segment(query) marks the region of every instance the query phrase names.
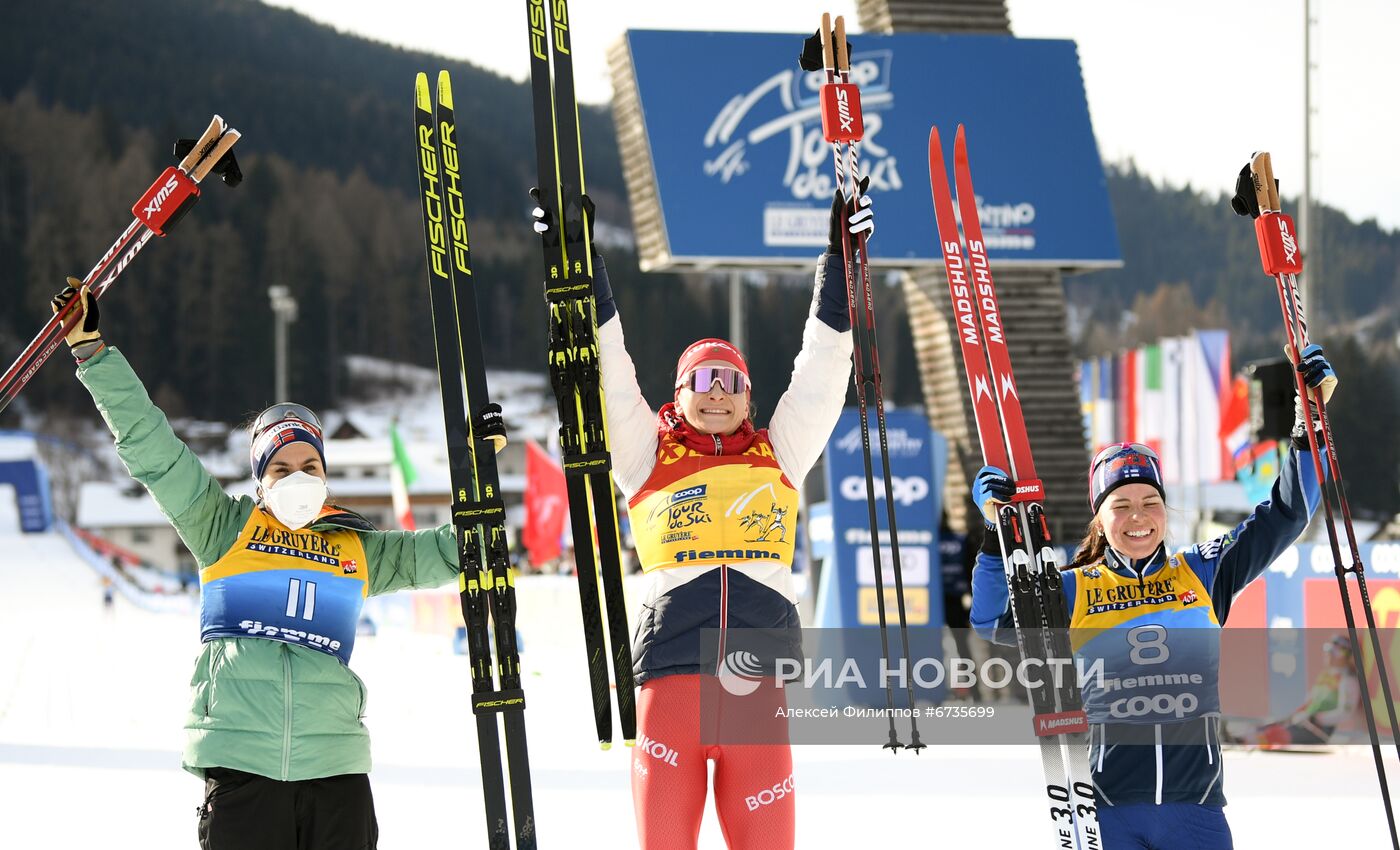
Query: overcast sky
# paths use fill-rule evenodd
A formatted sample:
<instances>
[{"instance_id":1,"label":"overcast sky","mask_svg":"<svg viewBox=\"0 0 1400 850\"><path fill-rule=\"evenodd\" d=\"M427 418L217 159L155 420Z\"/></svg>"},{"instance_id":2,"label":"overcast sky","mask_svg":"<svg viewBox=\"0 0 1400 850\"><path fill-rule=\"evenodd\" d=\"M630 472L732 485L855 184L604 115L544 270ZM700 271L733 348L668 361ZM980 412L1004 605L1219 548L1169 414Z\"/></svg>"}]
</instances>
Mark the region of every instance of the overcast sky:
<instances>
[{"instance_id":1,"label":"overcast sky","mask_svg":"<svg viewBox=\"0 0 1400 850\"><path fill-rule=\"evenodd\" d=\"M1177 0L1169 4L1114 0L1008 0L1013 32L1022 38L1070 38L1078 43L1094 127L1102 155L1108 161L1132 160L1155 179L1221 192L1253 149L1269 149L1285 195L1296 194L1302 181L1303 119L1303 0ZM1376 218L1386 229L1400 228L1400 171L1385 159L1400 147L1400 7L1398 0L1313 0L1314 30L1314 195L1357 219ZM399 45L463 59L522 81L529 72L521 2L446 3L441 0L276 0L339 29ZM857 31L855 0L710 0L698 5L649 0L571 0L575 61L580 99L601 104L611 97L605 51L628 28L811 32L823 10L845 15Z\"/></svg>"}]
</instances>

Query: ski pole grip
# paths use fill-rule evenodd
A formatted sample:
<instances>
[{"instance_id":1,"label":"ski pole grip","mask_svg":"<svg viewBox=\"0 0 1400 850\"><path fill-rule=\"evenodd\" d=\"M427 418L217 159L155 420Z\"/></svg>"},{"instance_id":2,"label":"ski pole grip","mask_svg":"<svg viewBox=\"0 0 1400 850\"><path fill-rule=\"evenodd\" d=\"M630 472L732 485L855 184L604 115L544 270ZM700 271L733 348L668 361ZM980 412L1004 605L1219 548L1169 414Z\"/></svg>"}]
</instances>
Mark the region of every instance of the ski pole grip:
<instances>
[{"instance_id":1,"label":"ski pole grip","mask_svg":"<svg viewBox=\"0 0 1400 850\"><path fill-rule=\"evenodd\" d=\"M229 128L219 139L206 156L195 165L191 175L196 182L202 182L211 170L215 168L241 137L240 132L235 129Z\"/></svg>"},{"instance_id":2,"label":"ski pole grip","mask_svg":"<svg viewBox=\"0 0 1400 850\"><path fill-rule=\"evenodd\" d=\"M841 71L849 71L849 57L847 51L847 44L844 20L844 16L837 16L835 20L835 35L836 67Z\"/></svg>"},{"instance_id":3,"label":"ski pole grip","mask_svg":"<svg viewBox=\"0 0 1400 850\"><path fill-rule=\"evenodd\" d=\"M1272 173L1271 158L1270 154L1264 150L1255 154L1251 161L1251 170L1256 196L1261 212L1277 212L1280 208L1280 202L1276 184Z\"/></svg>"},{"instance_id":4,"label":"ski pole grip","mask_svg":"<svg viewBox=\"0 0 1400 850\"><path fill-rule=\"evenodd\" d=\"M226 122L217 114L212 118L209 126L186 154L179 164L180 170L189 173L201 159L203 155L220 137L226 128Z\"/></svg>"},{"instance_id":5,"label":"ski pole grip","mask_svg":"<svg viewBox=\"0 0 1400 850\"><path fill-rule=\"evenodd\" d=\"M823 134L826 141L834 143L846 143L859 142L863 136L863 120L858 86L849 82L826 83L821 87L820 100ZM837 66L843 70L849 70L843 17L837 16L836 21L835 36L836 40Z\"/></svg>"},{"instance_id":6,"label":"ski pole grip","mask_svg":"<svg viewBox=\"0 0 1400 850\"><path fill-rule=\"evenodd\" d=\"M1275 179L1272 172L1271 155L1265 151L1254 153L1250 165L1253 186L1260 213L1254 222L1264 272L1269 275L1296 274L1302 271L1302 258L1297 243L1295 226L1292 219L1280 211L1280 200Z\"/></svg>"},{"instance_id":7,"label":"ski pole grip","mask_svg":"<svg viewBox=\"0 0 1400 850\"><path fill-rule=\"evenodd\" d=\"M836 68L833 50L831 30L831 17L829 13L823 13L822 18L820 32L824 63L825 68L832 69Z\"/></svg>"}]
</instances>

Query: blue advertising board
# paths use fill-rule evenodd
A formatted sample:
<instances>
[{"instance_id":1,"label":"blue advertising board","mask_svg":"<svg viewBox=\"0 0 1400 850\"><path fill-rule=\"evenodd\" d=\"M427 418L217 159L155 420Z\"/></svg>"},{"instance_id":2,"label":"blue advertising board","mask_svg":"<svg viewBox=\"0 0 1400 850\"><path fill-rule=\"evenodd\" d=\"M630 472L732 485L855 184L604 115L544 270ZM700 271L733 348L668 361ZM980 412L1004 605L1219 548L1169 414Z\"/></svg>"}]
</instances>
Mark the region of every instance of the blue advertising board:
<instances>
[{"instance_id":1,"label":"blue advertising board","mask_svg":"<svg viewBox=\"0 0 1400 850\"><path fill-rule=\"evenodd\" d=\"M17 505L21 531L25 533L40 533L48 530L53 520L48 479L44 469L38 460L33 458L0 462L0 484L13 486Z\"/></svg>"},{"instance_id":2,"label":"blue advertising board","mask_svg":"<svg viewBox=\"0 0 1400 850\"><path fill-rule=\"evenodd\" d=\"M887 431L896 522L898 526L902 572L908 625L941 627L943 610L938 555L938 533L946 441L932 430L923 415L914 411L887 411ZM816 625L823 628L876 625L878 621L874 552L871 537L858 411L844 409L826 449L825 472L831 519L831 551L823 570ZM877 519L884 565L882 576L886 591L889 622L896 622L892 601L894 584L878 436L871 422L871 438L877 499Z\"/></svg>"},{"instance_id":3,"label":"blue advertising board","mask_svg":"<svg viewBox=\"0 0 1400 850\"><path fill-rule=\"evenodd\" d=\"M852 36L852 78L861 85L865 132L859 151L862 172L868 174L879 226L870 246L872 262L903 267L940 261L928 176L927 145L930 125L939 126L949 158L956 124L966 124L980 217L992 260L1001 263L1090 267L1120 264L1120 255L1101 163L1092 130L1075 44L1065 40L1033 40L991 35L859 34ZM825 73L803 73L795 62L803 37L791 34L717 33L632 30L626 36L637 84L671 265L785 264L809 259L826 244L829 210L835 183L832 148L822 137L818 95Z\"/></svg>"}]
</instances>

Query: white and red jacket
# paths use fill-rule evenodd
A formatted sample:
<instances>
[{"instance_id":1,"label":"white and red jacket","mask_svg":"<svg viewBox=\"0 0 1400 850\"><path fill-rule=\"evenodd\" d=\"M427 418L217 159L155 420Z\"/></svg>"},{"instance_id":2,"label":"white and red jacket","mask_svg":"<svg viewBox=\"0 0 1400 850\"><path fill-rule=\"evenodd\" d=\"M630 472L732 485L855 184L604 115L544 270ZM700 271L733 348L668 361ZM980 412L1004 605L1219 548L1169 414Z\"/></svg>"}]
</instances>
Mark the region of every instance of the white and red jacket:
<instances>
[{"instance_id":1,"label":"white and red jacket","mask_svg":"<svg viewBox=\"0 0 1400 850\"><path fill-rule=\"evenodd\" d=\"M758 431L751 446L741 454L707 455L659 433L657 416L643 398L619 319L608 320L599 328L598 339L614 479L629 503L632 531L648 582L633 647L637 683L668 675L717 671L712 650L702 653L701 630L734 628L795 629L799 623L791 571L798 497L805 476L819 458L841 412L850 378L852 335L829 327L813 313L808 317L788 388L777 404L767 429ZM817 276L841 274L839 257L819 263Z\"/></svg>"}]
</instances>

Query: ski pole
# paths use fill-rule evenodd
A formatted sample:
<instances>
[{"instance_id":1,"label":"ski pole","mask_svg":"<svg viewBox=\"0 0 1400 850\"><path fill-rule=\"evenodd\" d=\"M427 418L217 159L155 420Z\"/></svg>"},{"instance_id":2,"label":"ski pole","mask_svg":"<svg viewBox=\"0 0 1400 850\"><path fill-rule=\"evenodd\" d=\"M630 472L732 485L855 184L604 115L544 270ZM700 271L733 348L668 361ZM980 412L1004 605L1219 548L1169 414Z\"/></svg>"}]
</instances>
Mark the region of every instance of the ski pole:
<instances>
[{"instance_id":1,"label":"ski pole","mask_svg":"<svg viewBox=\"0 0 1400 850\"><path fill-rule=\"evenodd\" d=\"M905 666L910 664L903 585L893 504L887 440L865 237L865 233L852 237L843 226L842 241L843 264L853 338L853 364L864 469L882 663L888 668L890 655L884 580L884 553L879 533L870 427L869 408L873 396L882 455L882 479L884 484L891 557ZM838 190L851 210L859 201L859 163L855 147L863 135L858 87L850 82L844 18L837 16L833 35L831 15L824 12L819 33L821 65L816 65L814 38L805 43L802 62L805 71L823 67L826 81L821 90L821 112L824 138L831 143ZM894 751L903 747L895 728L893 690L887 677L885 687L889 726L887 742L883 746ZM910 748L917 752L925 747L918 734L912 681L906 668L905 677L911 720Z\"/></svg>"},{"instance_id":2,"label":"ski pole","mask_svg":"<svg viewBox=\"0 0 1400 850\"><path fill-rule=\"evenodd\" d=\"M241 135L216 114L203 135L185 150L186 141L176 142L177 155L184 154L179 166L169 166L132 206L133 219L83 279L81 287L88 287L92 299L100 298L154 235L165 236L200 196L199 185L211 171L217 171L228 185L236 186L242 179L231 150ZM0 378L0 412L7 407L38 371L81 318L80 296L76 295L51 317Z\"/></svg>"},{"instance_id":3,"label":"ski pole","mask_svg":"<svg viewBox=\"0 0 1400 850\"><path fill-rule=\"evenodd\" d=\"M1274 277L1291 353L1296 388L1303 413L1308 442L1321 492L1326 529L1345 620L1353 647L1361 647L1346 577L1349 572L1355 576L1392 734L1400 730L1383 653L1333 439L1322 388L1309 389L1300 368L1303 349L1309 344L1305 317L1299 300L1296 276L1303 263L1292 218L1281 212L1281 203L1268 152L1257 152L1242 171L1232 205L1237 213L1253 215L1264 272ZM1353 656L1374 760L1393 847L1400 850L1395 818L1362 652L1353 652ZM1339 506L1350 551L1351 565L1344 564L1332 503L1334 497ZM1315 408L1323 431L1321 443L1311 421L1310 405ZM1331 472L1330 482L1323 464L1323 451ZM1245 190L1246 178L1252 185L1252 192ZM1400 753L1400 738L1395 743Z\"/></svg>"}]
</instances>

